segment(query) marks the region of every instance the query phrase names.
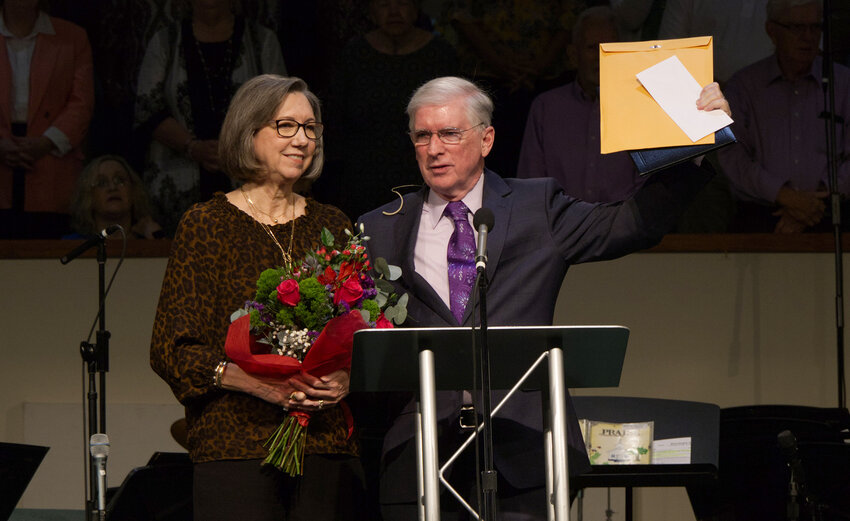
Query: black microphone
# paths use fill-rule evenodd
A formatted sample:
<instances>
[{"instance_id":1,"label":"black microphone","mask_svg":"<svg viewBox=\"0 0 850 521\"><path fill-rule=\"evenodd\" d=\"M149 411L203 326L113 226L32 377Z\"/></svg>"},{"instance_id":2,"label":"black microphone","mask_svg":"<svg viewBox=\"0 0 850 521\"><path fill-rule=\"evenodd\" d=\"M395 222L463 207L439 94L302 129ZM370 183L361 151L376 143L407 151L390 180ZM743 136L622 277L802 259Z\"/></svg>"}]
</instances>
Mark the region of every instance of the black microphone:
<instances>
[{"instance_id":1,"label":"black microphone","mask_svg":"<svg viewBox=\"0 0 850 521\"><path fill-rule=\"evenodd\" d=\"M67 254L59 259L63 265L68 263L89 249L100 243L104 239L122 228L120 225L115 224L110 225L95 236L90 238Z\"/></svg>"},{"instance_id":2,"label":"black microphone","mask_svg":"<svg viewBox=\"0 0 850 521\"><path fill-rule=\"evenodd\" d=\"M93 471L97 471L97 509L101 516L105 515L106 505L106 461L109 454L110 446L108 436L102 433L91 434L90 441L90 453L94 461L94 467Z\"/></svg>"},{"instance_id":3,"label":"black microphone","mask_svg":"<svg viewBox=\"0 0 850 521\"><path fill-rule=\"evenodd\" d=\"M474 213L473 225L478 231L478 237L476 255L476 270L480 272L486 269L487 257L487 250L486 246L487 240L487 235L494 225L495 219L493 212L485 206Z\"/></svg>"},{"instance_id":4,"label":"black microphone","mask_svg":"<svg viewBox=\"0 0 850 521\"><path fill-rule=\"evenodd\" d=\"M809 498L806 483L805 472L798 452L796 436L789 430L784 430L777 435L778 446L791 471L789 485L788 502L786 508L786 516L789 521L795 521L799 519L800 505L798 501L798 495L801 495L804 502L809 502Z\"/></svg>"},{"instance_id":5,"label":"black microphone","mask_svg":"<svg viewBox=\"0 0 850 521\"><path fill-rule=\"evenodd\" d=\"M782 454L785 458L792 472L793 477L800 486L805 486L806 480L805 474L799 454L797 446L797 441L795 435L789 430L784 430L777 435L777 439L780 450Z\"/></svg>"}]
</instances>

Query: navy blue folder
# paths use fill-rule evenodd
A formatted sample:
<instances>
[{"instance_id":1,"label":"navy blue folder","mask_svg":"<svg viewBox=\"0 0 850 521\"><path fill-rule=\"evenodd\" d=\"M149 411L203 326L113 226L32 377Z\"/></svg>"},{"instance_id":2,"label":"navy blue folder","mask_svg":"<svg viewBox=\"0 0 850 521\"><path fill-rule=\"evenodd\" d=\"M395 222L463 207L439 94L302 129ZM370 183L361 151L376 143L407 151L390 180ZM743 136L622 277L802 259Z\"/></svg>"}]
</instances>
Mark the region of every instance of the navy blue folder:
<instances>
[{"instance_id":1,"label":"navy blue folder","mask_svg":"<svg viewBox=\"0 0 850 521\"><path fill-rule=\"evenodd\" d=\"M638 170L639 174L644 176L683 162L734 143L736 139L729 126L715 132L715 143L704 145L690 145L629 151L629 153Z\"/></svg>"}]
</instances>

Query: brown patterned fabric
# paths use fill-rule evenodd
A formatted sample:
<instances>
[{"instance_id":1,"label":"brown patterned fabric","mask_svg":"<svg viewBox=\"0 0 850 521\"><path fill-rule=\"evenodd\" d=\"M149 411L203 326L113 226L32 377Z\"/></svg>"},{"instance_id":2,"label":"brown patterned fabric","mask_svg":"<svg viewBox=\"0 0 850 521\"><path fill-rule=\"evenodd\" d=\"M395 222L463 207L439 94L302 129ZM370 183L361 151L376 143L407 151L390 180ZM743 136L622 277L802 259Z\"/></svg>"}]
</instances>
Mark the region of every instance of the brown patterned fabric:
<instances>
[{"instance_id":1,"label":"brown patterned fabric","mask_svg":"<svg viewBox=\"0 0 850 521\"><path fill-rule=\"evenodd\" d=\"M258 276L265 269L280 265L282 260L280 251L253 218L228 202L224 194L218 193L209 201L194 205L183 216L174 240L164 279L156 314L151 345L151 366L171 387L176 397L186 408L190 454L194 462L228 459L265 458L266 450L261 446L285 417L282 408L243 393L222 390L213 387L213 372L218 363L225 358L224 344L231 314L254 296ZM344 236L344 229L351 228L350 220L338 209L307 198L306 215L296 219L293 257L300 258L308 250L318 247L322 227L328 228L340 242ZM313 415L309 426L305 454L357 454L357 441L348 437L348 429L340 406ZM272 227L282 245L288 245L291 223Z\"/></svg>"}]
</instances>

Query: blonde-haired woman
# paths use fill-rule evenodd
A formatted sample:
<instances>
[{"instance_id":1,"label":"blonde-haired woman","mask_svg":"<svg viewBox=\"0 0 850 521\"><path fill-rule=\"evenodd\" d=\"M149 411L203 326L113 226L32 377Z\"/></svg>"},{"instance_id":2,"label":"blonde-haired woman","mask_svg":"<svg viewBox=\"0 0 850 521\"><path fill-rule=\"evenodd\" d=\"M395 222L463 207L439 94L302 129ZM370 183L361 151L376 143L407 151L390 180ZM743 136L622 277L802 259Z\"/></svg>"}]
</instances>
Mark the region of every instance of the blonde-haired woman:
<instances>
[{"instance_id":1,"label":"blonde-haired woman","mask_svg":"<svg viewBox=\"0 0 850 521\"><path fill-rule=\"evenodd\" d=\"M148 196L140 178L123 157L112 155L103 155L89 162L79 177L72 199L70 211L74 233L64 238L80 238L96 234L113 224L121 225L129 238L159 238L163 236L162 229L152 218Z\"/></svg>"}]
</instances>

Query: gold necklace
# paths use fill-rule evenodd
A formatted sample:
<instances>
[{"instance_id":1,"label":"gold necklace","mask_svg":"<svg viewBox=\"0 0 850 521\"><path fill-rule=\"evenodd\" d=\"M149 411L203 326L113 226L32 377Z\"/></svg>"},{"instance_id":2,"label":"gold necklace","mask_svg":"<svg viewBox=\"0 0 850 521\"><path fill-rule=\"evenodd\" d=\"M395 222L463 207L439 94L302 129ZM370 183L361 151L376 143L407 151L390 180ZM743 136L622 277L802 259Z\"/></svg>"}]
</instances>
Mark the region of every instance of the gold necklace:
<instances>
[{"instance_id":1,"label":"gold necklace","mask_svg":"<svg viewBox=\"0 0 850 521\"><path fill-rule=\"evenodd\" d=\"M291 254L293 248L295 224L295 193L292 194L293 198L290 204L292 208L290 241L289 242L288 251L285 251L272 230L269 225L256 218L256 214L261 213L269 217L278 225L278 220L266 212L260 212L244 189L244 186L240 186L240 190L243 196L255 215L255 219L266 233L276 245L279 249L282 255L285 265L291 268L293 265L293 260Z\"/></svg>"}]
</instances>

